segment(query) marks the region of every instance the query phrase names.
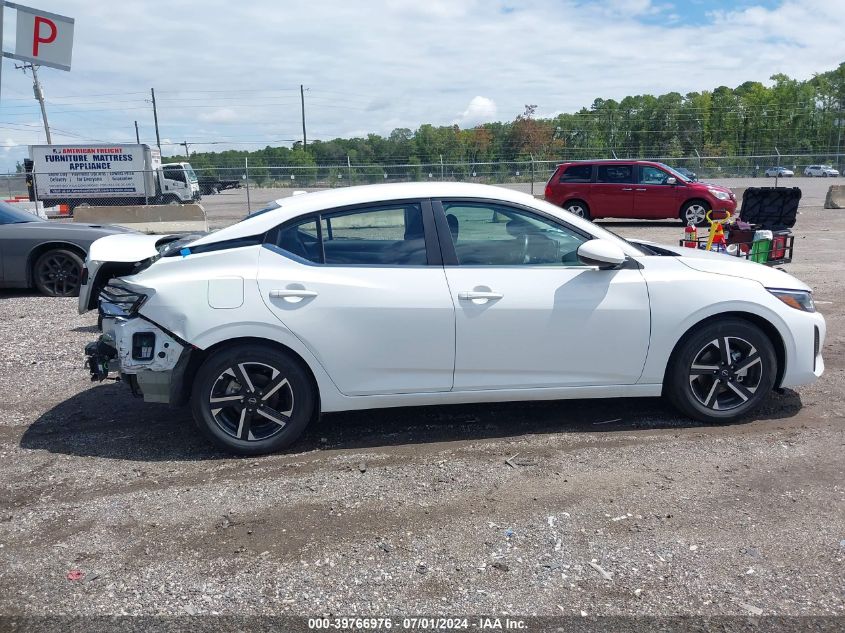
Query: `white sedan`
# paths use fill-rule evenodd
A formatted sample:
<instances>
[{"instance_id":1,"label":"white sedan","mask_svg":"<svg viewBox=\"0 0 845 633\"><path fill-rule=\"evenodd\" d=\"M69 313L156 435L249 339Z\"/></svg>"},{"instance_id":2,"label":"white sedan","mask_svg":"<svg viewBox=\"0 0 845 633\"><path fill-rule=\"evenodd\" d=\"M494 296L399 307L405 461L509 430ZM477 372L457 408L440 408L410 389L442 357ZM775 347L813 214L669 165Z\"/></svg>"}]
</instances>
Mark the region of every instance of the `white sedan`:
<instances>
[{"instance_id":1,"label":"white sedan","mask_svg":"<svg viewBox=\"0 0 845 633\"><path fill-rule=\"evenodd\" d=\"M838 170L829 165L808 165L804 171L804 175L808 177L838 177L840 174Z\"/></svg>"},{"instance_id":2,"label":"white sedan","mask_svg":"<svg viewBox=\"0 0 845 633\"><path fill-rule=\"evenodd\" d=\"M85 349L94 380L115 372L148 402L190 403L197 423L209 438L233 452L255 455L289 446L321 412L414 405L666 395L685 415L707 422L730 422L754 412L774 389L809 384L823 373L824 318L815 311L810 288L787 273L733 257L691 249L626 241L549 203L504 188L454 183L409 183L344 188L286 198L234 225L198 239L163 242L155 236L119 235L98 240L90 249L80 300L80 312L99 307L104 334Z\"/></svg>"}]
</instances>

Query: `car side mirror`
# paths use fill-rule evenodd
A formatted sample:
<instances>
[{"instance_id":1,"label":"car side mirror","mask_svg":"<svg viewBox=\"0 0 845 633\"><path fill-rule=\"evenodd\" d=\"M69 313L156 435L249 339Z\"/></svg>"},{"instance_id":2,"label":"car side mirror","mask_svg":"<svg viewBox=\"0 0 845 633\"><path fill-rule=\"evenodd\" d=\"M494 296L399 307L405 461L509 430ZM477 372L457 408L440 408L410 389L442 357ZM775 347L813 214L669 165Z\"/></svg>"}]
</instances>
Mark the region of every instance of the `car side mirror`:
<instances>
[{"instance_id":1,"label":"car side mirror","mask_svg":"<svg viewBox=\"0 0 845 633\"><path fill-rule=\"evenodd\" d=\"M677 183L677 179L674 177L668 177L666 181L666 184L671 185L676 185Z\"/></svg>"},{"instance_id":2,"label":"car side mirror","mask_svg":"<svg viewBox=\"0 0 845 633\"><path fill-rule=\"evenodd\" d=\"M581 263L588 266L597 266L601 269L608 269L613 268L623 263L626 258L624 251L616 244L608 240L598 239L592 239L580 245L576 252Z\"/></svg>"}]
</instances>

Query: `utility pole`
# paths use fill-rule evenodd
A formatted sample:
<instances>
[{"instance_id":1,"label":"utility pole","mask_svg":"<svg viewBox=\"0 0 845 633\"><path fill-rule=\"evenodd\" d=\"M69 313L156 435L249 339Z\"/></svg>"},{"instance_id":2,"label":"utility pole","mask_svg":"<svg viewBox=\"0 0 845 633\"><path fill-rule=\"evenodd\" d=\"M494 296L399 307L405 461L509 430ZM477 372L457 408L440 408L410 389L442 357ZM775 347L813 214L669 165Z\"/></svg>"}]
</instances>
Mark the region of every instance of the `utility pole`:
<instances>
[{"instance_id":1,"label":"utility pole","mask_svg":"<svg viewBox=\"0 0 845 633\"><path fill-rule=\"evenodd\" d=\"M139 130L137 121L138 120L134 121L135 130L136 138L136 144L140 144L139 134Z\"/></svg>"},{"instance_id":2,"label":"utility pole","mask_svg":"<svg viewBox=\"0 0 845 633\"><path fill-rule=\"evenodd\" d=\"M305 110L304 91L304 87L301 83L300 87L301 99L301 113L302 121L303 143L303 150L307 145L306 123Z\"/></svg>"},{"instance_id":3,"label":"utility pole","mask_svg":"<svg viewBox=\"0 0 845 633\"><path fill-rule=\"evenodd\" d=\"M156 103L155 97L154 88L151 88L151 95L152 103L154 118L157 146L161 153L161 147L158 122Z\"/></svg>"},{"instance_id":4,"label":"utility pole","mask_svg":"<svg viewBox=\"0 0 845 633\"><path fill-rule=\"evenodd\" d=\"M26 63L20 66L16 65L15 69L21 69L25 74L27 69L32 70L33 83L33 87L35 99L39 102L45 131L46 139L48 145L52 144L51 137L44 98L43 90L38 79L37 72L37 66L30 63Z\"/></svg>"},{"instance_id":5,"label":"utility pole","mask_svg":"<svg viewBox=\"0 0 845 633\"><path fill-rule=\"evenodd\" d=\"M186 153L186 160L189 159L189 144L186 140L182 143L179 144L182 145L185 147Z\"/></svg>"}]
</instances>

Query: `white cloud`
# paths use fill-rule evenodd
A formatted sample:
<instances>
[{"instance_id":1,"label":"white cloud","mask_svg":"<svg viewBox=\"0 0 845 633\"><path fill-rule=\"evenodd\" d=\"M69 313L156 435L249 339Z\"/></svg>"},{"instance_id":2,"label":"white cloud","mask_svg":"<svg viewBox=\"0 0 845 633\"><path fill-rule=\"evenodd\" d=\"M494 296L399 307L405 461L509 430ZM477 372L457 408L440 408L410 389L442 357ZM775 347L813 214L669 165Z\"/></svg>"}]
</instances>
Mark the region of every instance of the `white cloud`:
<instances>
[{"instance_id":1,"label":"white cloud","mask_svg":"<svg viewBox=\"0 0 845 633\"><path fill-rule=\"evenodd\" d=\"M462 127L472 127L482 123L489 122L496 120L497 114L497 108L495 102L491 99L481 96L475 96L469 103L466 109L455 122Z\"/></svg>"},{"instance_id":2,"label":"white cloud","mask_svg":"<svg viewBox=\"0 0 845 633\"><path fill-rule=\"evenodd\" d=\"M227 107L224 107L208 112L201 113L198 117L200 121L208 123L231 123L237 121L241 118L235 110Z\"/></svg>"},{"instance_id":3,"label":"white cloud","mask_svg":"<svg viewBox=\"0 0 845 633\"><path fill-rule=\"evenodd\" d=\"M340 0L290 0L283 5L271 0L234 4L220 0L188 0L168 4L165 14L140 0L91 4L90 0L39 0L39 8L75 17L75 46L72 72L43 68L39 75L47 94L50 125L77 135L62 140L105 139L115 142L135 142L133 120L139 120L142 142L155 143L149 88L155 86L161 135L190 142L219 141L226 144L195 148L259 147L301 137L299 85L304 83L309 140L331 138L363 130L387 135L394 127L416 128L422 123L466 125L493 117L512 119L529 103L538 105L538 113L576 111L598 97L619 99L630 94L701 91L722 85L736 86L748 80L765 81L777 71L803 80L845 61L845 15L839 3L828 0L786 0L775 6L761 0L750 0L739 9L715 12L705 19L683 20L684 3L647 0L625 1L609 20L605 2L521 0L517 9L480 0L431 0L424 3L387 0L352 3ZM26 155L26 143L43 142L38 106L32 97L32 82L5 60L0 108L0 134L19 143L0 162L2 172ZM5 48L13 49L13 12L7 11ZM673 12L683 15L679 20L662 19Z\"/></svg>"}]
</instances>

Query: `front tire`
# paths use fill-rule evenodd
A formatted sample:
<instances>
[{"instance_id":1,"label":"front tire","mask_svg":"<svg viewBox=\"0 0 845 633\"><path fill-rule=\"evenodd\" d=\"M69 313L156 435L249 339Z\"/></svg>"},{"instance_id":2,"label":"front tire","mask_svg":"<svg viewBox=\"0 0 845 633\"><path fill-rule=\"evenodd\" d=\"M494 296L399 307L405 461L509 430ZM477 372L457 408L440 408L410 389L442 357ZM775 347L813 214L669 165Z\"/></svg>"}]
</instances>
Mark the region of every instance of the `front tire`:
<instances>
[{"instance_id":1,"label":"front tire","mask_svg":"<svg viewBox=\"0 0 845 633\"><path fill-rule=\"evenodd\" d=\"M301 435L311 419L316 400L315 390L305 369L286 352L253 344L239 344L224 348L212 354L198 370L192 389L191 406L195 422L211 441L230 452L243 455L258 455L274 452L292 445Z\"/></svg>"},{"instance_id":2,"label":"front tire","mask_svg":"<svg viewBox=\"0 0 845 633\"><path fill-rule=\"evenodd\" d=\"M758 327L742 319L722 318L702 326L676 348L668 367L664 385L664 393L678 410L691 418L708 423L729 423L751 414L761 406L775 385L777 362L772 342Z\"/></svg>"},{"instance_id":3,"label":"front tire","mask_svg":"<svg viewBox=\"0 0 845 633\"><path fill-rule=\"evenodd\" d=\"M679 217L686 227L692 222L697 227L708 226L706 215L711 209L710 205L701 200L691 200L683 205L680 211Z\"/></svg>"},{"instance_id":4,"label":"front tire","mask_svg":"<svg viewBox=\"0 0 845 633\"><path fill-rule=\"evenodd\" d=\"M78 254L68 249L52 249L39 256L32 269L32 278L35 286L41 294L52 297L69 297L78 295L81 281L83 262Z\"/></svg>"}]
</instances>

